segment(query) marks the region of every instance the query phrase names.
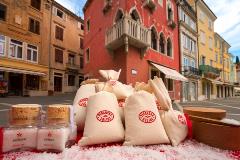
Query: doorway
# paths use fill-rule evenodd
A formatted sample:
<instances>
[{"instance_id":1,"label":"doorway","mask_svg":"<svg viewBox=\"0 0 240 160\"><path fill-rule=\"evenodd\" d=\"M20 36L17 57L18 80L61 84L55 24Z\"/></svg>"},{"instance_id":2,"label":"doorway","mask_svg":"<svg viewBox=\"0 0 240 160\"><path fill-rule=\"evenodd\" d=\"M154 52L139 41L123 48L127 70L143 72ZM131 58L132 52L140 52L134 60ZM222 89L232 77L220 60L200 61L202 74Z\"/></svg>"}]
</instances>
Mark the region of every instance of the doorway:
<instances>
[{"instance_id":1,"label":"doorway","mask_svg":"<svg viewBox=\"0 0 240 160\"><path fill-rule=\"evenodd\" d=\"M54 76L54 91L57 92L62 92L62 77L56 76Z\"/></svg>"},{"instance_id":2,"label":"doorway","mask_svg":"<svg viewBox=\"0 0 240 160\"><path fill-rule=\"evenodd\" d=\"M11 96L22 96L23 94L23 74L13 73L9 73L8 91L8 95Z\"/></svg>"}]
</instances>

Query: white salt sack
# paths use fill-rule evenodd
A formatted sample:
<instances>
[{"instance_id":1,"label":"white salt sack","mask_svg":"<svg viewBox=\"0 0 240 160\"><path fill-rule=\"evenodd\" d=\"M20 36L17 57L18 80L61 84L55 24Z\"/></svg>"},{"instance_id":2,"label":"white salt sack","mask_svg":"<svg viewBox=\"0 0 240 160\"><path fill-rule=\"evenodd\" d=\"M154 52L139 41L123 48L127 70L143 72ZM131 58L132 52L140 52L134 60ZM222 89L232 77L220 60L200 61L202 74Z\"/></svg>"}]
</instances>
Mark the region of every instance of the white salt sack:
<instances>
[{"instance_id":1,"label":"white salt sack","mask_svg":"<svg viewBox=\"0 0 240 160\"><path fill-rule=\"evenodd\" d=\"M95 94L95 84L85 84L87 85L82 85L78 90L74 99L73 106L75 114L75 121L77 125L79 131L84 129L84 125L86 116L86 109L88 101L89 96Z\"/></svg>"},{"instance_id":2,"label":"white salt sack","mask_svg":"<svg viewBox=\"0 0 240 160\"><path fill-rule=\"evenodd\" d=\"M111 80L118 80L121 72L121 69L117 72L113 70L99 70L100 75L108 81Z\"/></svg>"},{"instance_id":3,"label":"white salt sack","mask_svg":"<svg viewBox=\"0 0 240 160\"><path fill-rule=\"evenodd\" d=\"M149 80L149 84L150 84L153 90L154 94L156 97L158 101L158 103L161 107L160 108L167 111L168 110L171 108L172 108L171 100L169 96L168 92L162 80L162 79L156 77L155 76L153 80Z\"/></svg>"},{"instance_id":4,"label":"white salt sack","mask_svg":"<svg viewBox=\"0 0 240 160\"><path fill-rule=\"evenodd\" d=\"M2 151L3 153L11 151L17 151L21 150L21 151L29 149L35 149L37 145L37 128L33 127L35 128L28 127L30 128L4 128L3 131L3 138Z\"/></svg>"},{"instance_id":5,"label":"white salt sack","mask_svg":"<svg viewBox=\"0 0 240 160\"><path fill-rule=\"evenodd\" d=\"M126 99L126 105L124 110L125 120L125 125L126 129L125 136L125 140L124 145L148 145L153 144L170 143L165 131L165 130L161 121L155 101L155 99L153 95L145 91L140 91L135 93Z\"/></svg>"},{"instance_id":6,"label":"white salt sack","mask_svg":"<svg viewBox=\"0 0 240 160\"><path fill-rule=\"evenodd\" d=\"M172 109L167 110L169 111L160 111L160 114L162 122L164 126L166 132L173 146L175 146L177 145L185 139L188 133L188 129L186 119L183 113L180 112Z\"/></svg>"},{"instance_id":7,"label":"white salt sack","mask_svg":"<svg viewBox=\"0 0 240 160\"><path fill-rule=\"evenodd\" d=\"M79 142L78 144L81 146L92 145L96 144L109 143L116 142L120 142L124 140L124 130L122 122L119 114L119 110L118 102L115 95L111 93L103 91L101 91L92 96L89 97L89 99L87 107L87 113L84 130L83 137Z\"/></svg>"}]
</instances>

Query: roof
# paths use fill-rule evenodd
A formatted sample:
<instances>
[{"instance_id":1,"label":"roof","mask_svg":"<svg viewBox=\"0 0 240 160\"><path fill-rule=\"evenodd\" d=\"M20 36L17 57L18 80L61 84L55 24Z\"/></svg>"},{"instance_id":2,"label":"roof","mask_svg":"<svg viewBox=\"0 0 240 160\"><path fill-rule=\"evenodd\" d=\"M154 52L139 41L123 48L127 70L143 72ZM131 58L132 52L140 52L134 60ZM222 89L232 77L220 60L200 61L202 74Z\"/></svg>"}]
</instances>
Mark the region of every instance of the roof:
<instances>
[{"instance_id":1,"label":"roof","mask_svg":"<svg viewBox=\"0 0 240 160\"><path fill-rule=\"evenodd\" d=\"M66 12L77 20L81 22L82 23L84 23L84 20L79 16L74 13L68 9L66 8L62 5L54 0L53 2L53 6L54 5L58 7Z\"/></svg>"},{"instance_id":2,"label":"roof","mask_svg":"<svg viewBox=\"0 0 240 160\"><path fill-rule=\"evenodd\" d=\"M93 0L87 0L83 8L83 12L85 12L87 8L90 4L92 1Z\"/></svg>"},{"instance_id":3,"label":"roof","mask_svg":"<svg viewBox=\"0 0 240 160\"><path fill-rule=\"evenodd\" d=\"M217 18L217 17L214 13L204 1L205 0L196 0L196 2L202 2L202 3L208 10L208 12L209 10L214 19L215 21Z\"/></svg>"},{"instance_id":4,"label":"roof","mask_svg":"<svg viewBox=\"0 0 240 160\"><path fill-rule=\"evenodd\" d=\"M216 32L213 33L217 36L219 37L217 38L220 38L223 42L227 44L230 49L231 46L221 35Z\"/></svg>"}]
</instances>

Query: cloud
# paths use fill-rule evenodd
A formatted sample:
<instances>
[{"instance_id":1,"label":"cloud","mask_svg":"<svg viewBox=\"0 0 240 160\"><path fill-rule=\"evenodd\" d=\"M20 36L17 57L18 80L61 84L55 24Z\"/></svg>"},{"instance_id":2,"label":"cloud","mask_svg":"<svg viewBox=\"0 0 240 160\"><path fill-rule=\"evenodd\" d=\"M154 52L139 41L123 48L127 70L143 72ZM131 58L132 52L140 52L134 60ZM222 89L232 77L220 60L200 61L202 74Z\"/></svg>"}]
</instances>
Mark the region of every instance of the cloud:
<instances>
[{"instance_id":1,"label":"cloud","mask_svg":"<svg viewBox=\"0 0 240 160\"><path fill-rule=\"evenodd\" d=\"M216 21L215 22L215 32L217 32L231 45L230 52L234 54L235 55L240 55L240 9L239 11L240 5L240 0L205 0L205 1L216 15L218 17Z\"/></svg>"},{"instance_id":2,"label":"cloud","mask_svg":"<svg viewBox=\"0 0 240 160\"><path fill-rule=\"evenodd\" d=\"M55 0L66 8L73 12L74 13L82 17L83 17L83 15L82 8L83 8L86 1L87 0Z\"/></svg>"}]
</instances>

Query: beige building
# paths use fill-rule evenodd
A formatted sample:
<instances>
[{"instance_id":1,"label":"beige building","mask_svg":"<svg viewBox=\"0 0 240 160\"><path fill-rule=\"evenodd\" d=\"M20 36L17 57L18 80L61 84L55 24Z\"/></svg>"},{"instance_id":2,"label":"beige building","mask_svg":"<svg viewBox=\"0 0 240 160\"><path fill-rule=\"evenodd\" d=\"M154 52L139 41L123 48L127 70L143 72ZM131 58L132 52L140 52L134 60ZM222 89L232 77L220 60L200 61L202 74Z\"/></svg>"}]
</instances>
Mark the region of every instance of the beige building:
<instances>
[{"instance_id":1,"label":"beige building","mask_svg":"<svg viewBox=\"0 0 240 160\"><path fill-rule=\"evenodd\" d=\"M50 43L49 57L50 61L50 79L49 90L56 92L73 92L77 90L80 84L84 77L82 73L83 65L83 32L84 34L83 25L83 20L56 2L54 0L53 4L51 18L50 16L51 21L50 26L51 30L51 34L49 35Z\"/></svg>"},{"instance_id":2,"label":"beige building","mask_svg":"<svg viewBox=\"0 0 240 160\"><path fill-rule=\"evenodd\" d=\"M81 50L82 46L83 28L83 20L54 1L48 0L27 0L23 1L17 0L0 0L0 80L4 80L8 82L8 95L32 96L48 95L54 91L67 92L75 91L79 84L79 78L82 79L81 68L83 64L83 60L80 55L82 54ZM58 57L56 58L55 53L57 52ZM54 75L59 78L55 79ZM80 61L82 62L80 66Z\"/></svg>"},{"instance_id":3,"label":"beige building","mask_svg":"<svg viewBox=\"0 0 240 160\"><path fill-rule=\"evenodd\" d=\"M45 52L45 47L49 47L43 45L43 40L46 35L45 25L43 13L48 12L45 8L44 2L41 2L38 0L18 1L12 0L1 0L0 3L0 79L5 79L8 83L8 95L21 95L23 96L28 95L32 96L41 95L48 95L48 52Z\"/></svg>"},{"instance_id":4,"label":"beige building","mask_svg":"<svg viewBox=\"0 0 240 160\"><path fill-rule=\"evenodd\" d=\"M179 25L180 45L180 50L181 68L181 72L184 76L188 78L188 82L183 82L182 84L182 88L181 101L185 102L188 101L197 101L198 99L198 83L201 76L198 67L198 51L197 36L198 38L197 29L197 17L195 9L195 6L190 6L190 4L185 0L180 1L178 4Z\"/></svg>"}]
</instances>

